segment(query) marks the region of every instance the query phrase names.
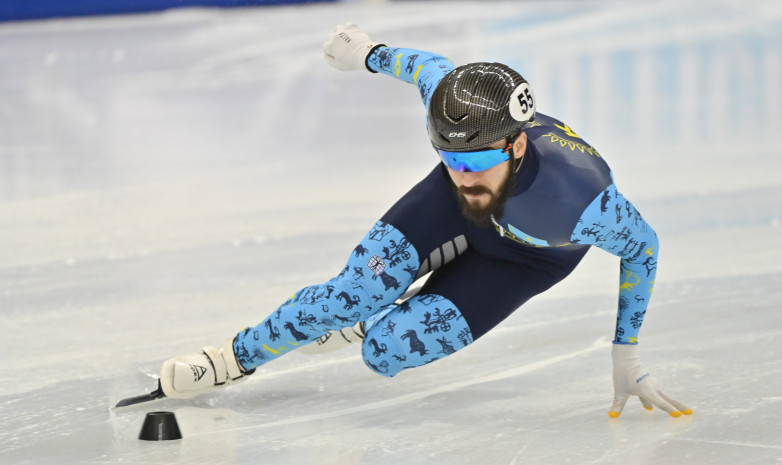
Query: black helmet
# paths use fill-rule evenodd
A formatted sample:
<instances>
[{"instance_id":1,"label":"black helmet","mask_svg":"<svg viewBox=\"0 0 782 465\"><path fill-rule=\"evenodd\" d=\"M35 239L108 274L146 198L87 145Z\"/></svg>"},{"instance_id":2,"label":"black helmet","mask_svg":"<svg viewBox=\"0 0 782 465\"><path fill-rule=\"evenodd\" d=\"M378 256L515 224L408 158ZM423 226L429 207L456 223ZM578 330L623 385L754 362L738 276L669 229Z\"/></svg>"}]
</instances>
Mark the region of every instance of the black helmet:
<instances>
[{"instance_id":1,"label":"black helmet","mask_svg":"<svg viewBox=\"0 0 782 465\"><path fill-rule=\"evenodd\" d=\"M534 120L535 110L535 101L529 85L525 79L517 72L503 64L482 62L463 65L453 70L443 78L434 90L428 109L428 129L430 140L437 149L457 152L471 151L483 148L497 141L515 134L528 122Z\"/></svg>"}]
</instances>

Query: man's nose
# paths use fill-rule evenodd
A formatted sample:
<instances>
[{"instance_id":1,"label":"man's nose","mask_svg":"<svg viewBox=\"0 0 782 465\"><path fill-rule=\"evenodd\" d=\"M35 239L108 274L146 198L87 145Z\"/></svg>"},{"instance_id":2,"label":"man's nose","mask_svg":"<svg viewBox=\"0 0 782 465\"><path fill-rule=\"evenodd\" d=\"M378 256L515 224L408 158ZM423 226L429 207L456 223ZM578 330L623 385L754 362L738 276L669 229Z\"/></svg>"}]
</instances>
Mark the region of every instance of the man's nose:
<instances>
[{"instance_id":1,"label":"man's nose","mask_svg":"<svg viewBox=\"0 0 782 465\"><path fill-rule=\"evenodd\" d=\"M481 176L479 172L463 172L462 183L465 187L470 187L477 184L480 184L480 180Z\"/></svg>"}]
</instances>

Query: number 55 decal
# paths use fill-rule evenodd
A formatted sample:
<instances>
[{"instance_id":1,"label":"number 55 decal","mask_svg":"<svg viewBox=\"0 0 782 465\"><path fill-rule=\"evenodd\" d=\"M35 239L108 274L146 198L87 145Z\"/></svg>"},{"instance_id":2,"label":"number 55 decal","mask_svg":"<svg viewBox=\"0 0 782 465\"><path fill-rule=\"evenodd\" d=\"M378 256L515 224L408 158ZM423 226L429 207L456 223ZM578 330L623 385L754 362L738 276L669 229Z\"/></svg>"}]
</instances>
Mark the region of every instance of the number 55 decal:
<instances>
[{"instance_id":1,"label":"number 55 decal","mask_svg":"<svg viewBox=\"0 0 782 465\"><path fill-rule=\"evenodd\" d=\"M535 114L535 101L530 87L528 83L524 82L515 89L511 95L509 105L509 110L512 117L516 120L526 122Z\"/></svg>"}]
</instances>

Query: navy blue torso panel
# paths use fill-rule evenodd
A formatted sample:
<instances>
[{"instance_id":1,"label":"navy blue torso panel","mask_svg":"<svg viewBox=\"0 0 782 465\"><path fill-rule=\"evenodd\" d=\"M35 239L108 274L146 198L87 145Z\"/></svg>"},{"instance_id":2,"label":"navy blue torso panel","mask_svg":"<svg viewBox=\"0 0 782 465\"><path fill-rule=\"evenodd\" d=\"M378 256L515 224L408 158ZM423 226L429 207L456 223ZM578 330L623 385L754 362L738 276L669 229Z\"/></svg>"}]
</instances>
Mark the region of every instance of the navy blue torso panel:
<instances>
[{"instance_id":1,"label":"navy blue torso panel","mask_svg":"<svg viewBox=\"0 0 782 465\"><path fill-rule=\"evenodd\" d=\"M609 167L595 150L580 138L566 125L551 117L538 113L534 122L527 125L528 147L522 166L517 175L517 187L507 203L504 216L495 220L508 231L507 236L522 244L545 247L555 246L574 247L570 242L573 231L586 208L612 181Z\"/></svg>"}]
</instances>

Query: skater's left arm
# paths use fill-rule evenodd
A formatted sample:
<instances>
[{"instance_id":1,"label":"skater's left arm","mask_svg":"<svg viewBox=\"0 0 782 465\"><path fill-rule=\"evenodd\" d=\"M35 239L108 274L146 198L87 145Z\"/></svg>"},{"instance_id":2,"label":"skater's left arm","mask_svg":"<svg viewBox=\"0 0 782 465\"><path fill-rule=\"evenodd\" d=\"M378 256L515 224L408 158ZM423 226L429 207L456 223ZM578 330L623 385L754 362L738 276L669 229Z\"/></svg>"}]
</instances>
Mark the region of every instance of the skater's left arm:
<instances>
[{"instance_id":1,"label":"skater's left arm","mask_svg":"<svg viewBox=\"0 0 782 465\"><path fill-rule=\"evenodd\" d=\"M655 232L630 202L611 184L602 191L585 210L574 229L571 242L596 246L621 258L617 322L612 350L614 397L609 413L612 418L619 417L629 396L637 396L645 408L650 410L656 405L674 417L692 414L692 410L685 405L665 395L655 384L648 372L642 369L638 356L638 335L653 290L657 267L659 250L659 241Z\"/></svg>"},{"instance_id":2,"label":"skater's left arm","mask_svg":"<svg viewBox=\"0 0 782 465\"><path fill-rule=\"evenodd\" d=\"M621 258L617 323L614 338L615 344L637 344L638 336L652 293L656 276L659 248L659 240L654 230L642 217L635 207L619 192L615 185L611 184L602 191L586 209L579 220L571 238L571 242L593 245Z\"/></svg>"}]
</instances>

